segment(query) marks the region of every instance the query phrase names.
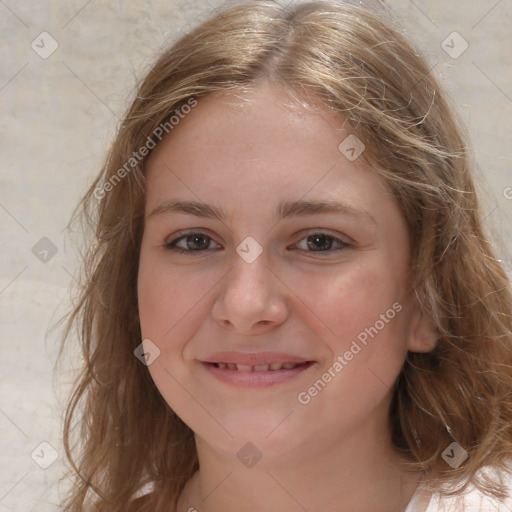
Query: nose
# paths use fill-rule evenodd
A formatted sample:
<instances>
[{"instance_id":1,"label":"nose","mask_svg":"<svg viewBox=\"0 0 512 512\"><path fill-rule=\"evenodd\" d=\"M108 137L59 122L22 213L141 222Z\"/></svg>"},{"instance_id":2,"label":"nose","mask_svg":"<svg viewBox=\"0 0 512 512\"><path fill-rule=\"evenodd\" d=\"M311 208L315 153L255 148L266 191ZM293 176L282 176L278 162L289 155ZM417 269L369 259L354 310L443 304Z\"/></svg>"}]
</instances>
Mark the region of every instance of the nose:
<instances>
[{"instance_id":1,"label":"nose","mask_svg":"<svg viewBox=\"0 0 512 512\"><path fill-rule=\"evenodd\" d=\"M215 320L223 327L241 334L253 334L277 327L284 322L288 314L288 307L285 292L286 288L269 267L267 260L262 253L255 261L248 263L235 253L233 259L231 270L222 281L221 289L214 303L212 313Z\"/></svg>"}]
</instances>

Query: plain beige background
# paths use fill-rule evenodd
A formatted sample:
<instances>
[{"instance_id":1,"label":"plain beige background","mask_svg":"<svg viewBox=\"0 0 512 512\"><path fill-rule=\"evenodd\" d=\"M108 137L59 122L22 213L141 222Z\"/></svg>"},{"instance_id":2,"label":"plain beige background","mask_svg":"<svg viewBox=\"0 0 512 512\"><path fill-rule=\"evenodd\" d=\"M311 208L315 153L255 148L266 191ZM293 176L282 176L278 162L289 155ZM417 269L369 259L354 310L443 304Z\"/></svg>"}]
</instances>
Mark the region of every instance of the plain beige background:
<instances>
[{"instance_id":1,"label":"plain beige background","mask_svg":"<svg viewBox=\"0 0 512 512\"><path fill-rule=\"evenodd\" d=\"M48 332L49 327L67 308L73 276L78 268L77 252L65 229L72 211L81 193L97 172L136 82L155 58L159 50L222 4L213 0L156 0L147 2L94 0L50 1L2 0L0 4L1 61L0 76L1 175L0 222L3 246L0 264L0 306L2 363L0 405L0 511L57 511L59 484L64 468L60 437L62 406L69 372L54 380L52 373L59 331ZM470 132L479 168L478 181L482 189L486 228L494 227L505 240L505 247L498 250L510 273L512 246L512 60L509 30L512 25L512 1L506 0L447 2L443 0L389 0L390 4L407 33L427 54L435 73L442 79Z\"/></svg>"}]
</instances>

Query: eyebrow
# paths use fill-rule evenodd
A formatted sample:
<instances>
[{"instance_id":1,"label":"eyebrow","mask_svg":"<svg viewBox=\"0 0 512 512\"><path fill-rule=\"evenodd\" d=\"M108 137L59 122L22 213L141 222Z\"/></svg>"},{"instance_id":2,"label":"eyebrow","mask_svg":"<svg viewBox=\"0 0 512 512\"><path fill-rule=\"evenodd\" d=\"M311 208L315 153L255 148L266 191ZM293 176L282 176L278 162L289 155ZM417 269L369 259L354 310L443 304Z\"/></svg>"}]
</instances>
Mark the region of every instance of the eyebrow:
<instances>
[{"instance_id":1,"label":"eyebrow","mask_svg":"<svg viewBox=\"0 0 512 512\"><path fill-rule=\"evenodd\" d=\"M295 216L304 216L313 214L332 213L338 213L369 221L376 225L375 219L365 210L338 201L330 200L298 200L296 201L280 203L275 214L279 219L283 219ZM170 200L164 202L157 206L149 213L148 218L161 214L176 213L180 213L192 215L203 218L208 218L217 219L223 223L227 216L221 208L198 201L190 201Z\"/></svg>"}]
</instances>

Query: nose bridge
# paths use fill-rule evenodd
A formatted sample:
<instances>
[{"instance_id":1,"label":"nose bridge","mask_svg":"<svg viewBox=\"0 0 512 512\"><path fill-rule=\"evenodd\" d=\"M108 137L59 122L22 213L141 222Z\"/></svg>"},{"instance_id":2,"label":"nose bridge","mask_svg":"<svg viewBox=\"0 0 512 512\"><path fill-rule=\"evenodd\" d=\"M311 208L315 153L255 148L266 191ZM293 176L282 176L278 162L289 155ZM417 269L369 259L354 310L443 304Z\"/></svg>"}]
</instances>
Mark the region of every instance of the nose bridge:
<instances>
[{"instance_id":1,"label":"nose bridge","mask_svg":"<svg viewBox=\"0 0 512 512\"><path fill-rule=\"evenodd\" d=\"M222 290L216 300L214 308L214 315L217 321L225 326L229 325L241 331L247 331L257 325L266 324L275 324L281 322L285 318L286 312L285 302L276 279L269 268L269 260L263 251L255 257L253 252L250 258L245 257L252 251L238 253L240 248L247 248L241 243L230 262L230 269L224 281Z\"/></svg>"},{"instance_id":2,"label":"nose bridge","mask_svg":"<svg viewBox=\"0 0 512 512\"><path fill-rule=\"evenodd\" d=\"M269 286L268 277L271 273L268 267L269 261L265 254L261 250L260 254L251 253L251 247L244 254L243 249L247 249L247 246L240 244L230 263L231 270L227 277L227 287L235 293L246 291L248 295L242 293L241 299L253 296L254 299L257 294L264 294L268 292L265 288Z\"/></svg>"}]
</instances>

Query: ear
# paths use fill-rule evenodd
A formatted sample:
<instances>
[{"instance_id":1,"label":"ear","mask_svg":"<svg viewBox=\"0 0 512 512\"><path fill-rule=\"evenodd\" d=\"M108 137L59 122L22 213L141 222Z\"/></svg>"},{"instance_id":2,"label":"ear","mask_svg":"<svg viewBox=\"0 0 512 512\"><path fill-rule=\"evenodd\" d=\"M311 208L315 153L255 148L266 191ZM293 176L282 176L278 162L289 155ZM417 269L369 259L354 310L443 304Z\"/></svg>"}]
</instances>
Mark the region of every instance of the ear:
<instances>
[{"instance_id":1,"label":"ear","mask_svg":"<svg viewBox=\"0 0 512 512\"><path fill-rule=\"evenodd\" d=\"M430 352L435 348L437 341L437 337L436 330L433 324L421 310L419 304L415 301L409 326L408 349L411 352L418 352L425 353Z\"/></svg>"}]
</instances>

